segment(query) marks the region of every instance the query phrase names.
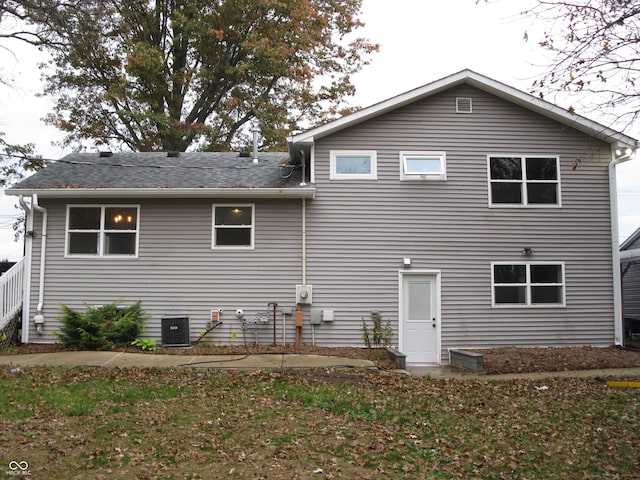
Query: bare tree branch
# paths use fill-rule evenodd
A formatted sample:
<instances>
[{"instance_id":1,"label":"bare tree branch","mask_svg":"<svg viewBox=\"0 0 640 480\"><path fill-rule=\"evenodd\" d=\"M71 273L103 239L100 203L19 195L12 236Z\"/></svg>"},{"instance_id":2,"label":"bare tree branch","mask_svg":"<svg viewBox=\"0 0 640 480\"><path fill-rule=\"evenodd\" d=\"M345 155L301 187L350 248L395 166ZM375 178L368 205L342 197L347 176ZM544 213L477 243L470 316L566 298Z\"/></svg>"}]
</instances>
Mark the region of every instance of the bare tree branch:
<instances>
[{"instance_id":1,"label":"bare tree branch","mask_svg":"<svg viewBox=\"0 0 640 480\"><path fill-rule=\"evenodd\" d=\"M640 70L640 0L537 0L536 6L524 13L547 26L538 42L540 46L552 53L552 59L542 75L533 85L533 92L541 97L559 92L572 93L581 104L581 110L594 111L605 115L621 128L628 128L640 118L640 83L637 75Z\"/></svg>"}]
</instances>

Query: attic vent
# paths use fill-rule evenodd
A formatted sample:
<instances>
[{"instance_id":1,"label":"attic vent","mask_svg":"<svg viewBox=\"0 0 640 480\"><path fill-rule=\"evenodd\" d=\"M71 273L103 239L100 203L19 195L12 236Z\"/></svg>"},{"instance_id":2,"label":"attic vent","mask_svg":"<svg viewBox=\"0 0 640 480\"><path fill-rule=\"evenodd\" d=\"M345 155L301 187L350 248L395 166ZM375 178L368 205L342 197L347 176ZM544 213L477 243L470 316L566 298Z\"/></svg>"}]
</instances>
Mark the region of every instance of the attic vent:
<instances>
[{"instance_id":1,"label":"attic vent","mask_svg":"<svg viewBox=\"0 0 640 480\"><path fill-rule=\"evenodd\" d=\"M456 113L472 113L472 99L470 98L462 98L458 97L460 98L456 98Z\"/></svg>"},{"instance_id":2,"label":"attic vent","mask_svg":"<svg viewBox=\"0 0 640 480\"><path fill-rule=\"evenodd\" d=\"M176 151L170 151L167 153L167 157L171 157L175 158L180 156L180 152Z\"/></svg>"},{"instance_id":3,"label":"attic vent","mask_svg":"<svg viewBox=\"0 0 640 480\"><path fill-rule=\"evenodd\" d=\"M112 157L113 155L114 154L110 151L100 151L99 153L99 157L104 158L108 157Z\"/></svg>"}]
</instances>

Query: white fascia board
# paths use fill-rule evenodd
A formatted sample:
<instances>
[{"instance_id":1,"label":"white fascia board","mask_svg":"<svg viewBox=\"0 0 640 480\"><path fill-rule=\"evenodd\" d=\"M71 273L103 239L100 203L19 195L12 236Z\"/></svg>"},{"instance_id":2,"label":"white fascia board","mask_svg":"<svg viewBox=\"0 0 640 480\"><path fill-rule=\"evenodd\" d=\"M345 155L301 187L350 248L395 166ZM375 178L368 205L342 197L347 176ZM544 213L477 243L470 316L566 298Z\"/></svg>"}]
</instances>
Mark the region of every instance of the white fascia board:
<instances>
[{"instance_id":1,"label":"white fascia board","mask_svg":"<svg viewBox=\"0 0 640 480\"><path fill-rule=\"evenodd\" d=\"M625 250L639 238L640 238L640 228L639 228L629 236L620 246L620 250Z\"/></svg>"},{"instance_id":2,"label":"white fascia board","mask_svg":"<svg viewBox=\"0 0 640 480\"><path fill-rule=\"evenodd\" d=\"M464 70L457 73L373 105L331 122L290 137L291 143L311 143L317 139L427 97L462 84L468 84L482 90L583 132L612 144L616 144L622 147L636 148L637 140L579 115L573 114L561 107L469 70Z\"/></svg>"},{"instance_id":3,"label":"white fascia board","mask_svg":"<svg viewBox=\"0 0 640 480\"><path fill-rule=\"evenodd\" d=\"M307 186L298 188L176 188L149 188L127 189L105 188L81 188L67 189L63 188L51 189L10 189L5 191L5 195L27 195L38 194L39 198L213 198L304 198L311 199L315 197L316 190L314 186Z\"/></svg>"},{"instance_id":4,"label":"white fascia board","mask_svg":"<svg viewBox=\"0 0 640 480\"><path fill-rule=\"evenodd\" d=\"M470 72L466 83L475 87L523 107L590 135L616 146L636 148L637 140L622 133L584 117L570 112L566 109L492 79L485 77L474 72Z\"/></svg>"},{"instance_id":5,"label":"white fascia board","mask_svg":"<svg viewBox=\"0 0 640 480\"><path fill-rule=\"evenodd\" d=\"M291 136L291 142L295 144L302 143L313 143L316 138L321 138L335 132L383 114L414 102L420 99L434 94L458 84L463 83L464 78L460 76L463 72L451 76L418 88L404 93L360 110L323 125L316 127L297 135Z\"/></svg>"}]
</instances>

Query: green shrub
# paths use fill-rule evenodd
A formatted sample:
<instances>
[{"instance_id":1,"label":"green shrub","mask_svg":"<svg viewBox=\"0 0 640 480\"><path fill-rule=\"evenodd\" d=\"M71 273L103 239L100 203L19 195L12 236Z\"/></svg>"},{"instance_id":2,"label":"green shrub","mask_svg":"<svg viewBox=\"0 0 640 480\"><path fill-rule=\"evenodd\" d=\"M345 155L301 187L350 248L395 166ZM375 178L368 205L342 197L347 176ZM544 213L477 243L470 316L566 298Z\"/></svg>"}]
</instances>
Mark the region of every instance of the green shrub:
<instances>
[{"instance_id":1,"label":"green shrub","mask_svg":"<svg viewBox=\"0 0 640 480\"><path fill-rule=\"evenodd\" d=\"M113 347L113 345L122 346L130 345L142 331L144 324L148 318L140 307L140 301L128 307L121 307L115 303L97 307L87 307L86 312L80 313L64 305L60 306L63 315L60 319L63 324L59 337L62 343L67 346L88 350L94 350Z\"/></svg>"},{"instance_id":2,"label":"green shrub","mask_svg":"<svg viewBox=\"0 0 640 480\"><path fill-rule=\"evenodd\" d=\"M145 338L141 338L134 340L130 345L137 346L144 351L154 351L157 349L156 344L156 339Z\"/></svg>"},{"instance_id":3,"label":"green shrub","mask_svg":"<svg viewBox=\"0 0 640 480\"><path fill-rule=\"evenodd\" d=\"M378 313L372 313L372 319L373 327L368 327L364 319L362 319L363 327L363 338L367 348L385 346L385 347L390 345L393 333L389 320L384 325L381 315Z\"/></svg>"}]
</instances>

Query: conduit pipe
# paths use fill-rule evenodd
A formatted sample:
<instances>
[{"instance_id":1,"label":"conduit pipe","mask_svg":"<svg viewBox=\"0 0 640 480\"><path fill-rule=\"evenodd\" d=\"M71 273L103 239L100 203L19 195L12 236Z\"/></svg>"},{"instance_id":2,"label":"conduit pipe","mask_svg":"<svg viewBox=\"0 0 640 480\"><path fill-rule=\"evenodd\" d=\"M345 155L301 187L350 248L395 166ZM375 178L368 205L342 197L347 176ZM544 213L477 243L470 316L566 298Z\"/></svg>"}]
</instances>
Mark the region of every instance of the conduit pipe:
<instances>
[{"instance_id":1,"label":"conduit pipe","mask_svg":"<svg viewBox=\"0 0 640 480\"><path fill-rule=\"evenodd\" d=\"M42 313L44 297L45 268L47 235L48 215L47 209L38 204L38 197L35 193L32 198L32 208L42 213L41 251L40 252L40 271L39 286L38 303L36 309L36 314L33 319L38 335L43 335L43 329L45 321L45 317Z\"/></svg>"},{"instance_id":2,"label":"conduit pipe","mask_svg":"<svg viewBox=\"0 0 640 480\"><path fill-rule=\"evenodd\" d=\"M306 199L302 197L302 285L306 285L306 264L307 260L306 243Z\"/></svg>"}]
</instances>

